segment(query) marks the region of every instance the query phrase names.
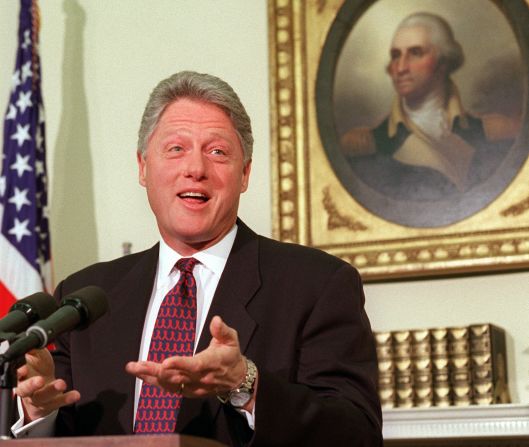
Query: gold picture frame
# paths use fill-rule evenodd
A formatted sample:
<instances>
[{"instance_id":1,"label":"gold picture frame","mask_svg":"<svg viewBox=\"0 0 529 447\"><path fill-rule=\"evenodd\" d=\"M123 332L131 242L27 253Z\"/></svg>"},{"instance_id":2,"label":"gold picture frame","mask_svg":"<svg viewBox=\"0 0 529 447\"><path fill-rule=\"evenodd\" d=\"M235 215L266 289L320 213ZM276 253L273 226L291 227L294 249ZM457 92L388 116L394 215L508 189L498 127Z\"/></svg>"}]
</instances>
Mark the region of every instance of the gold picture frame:
<instances>
[{"instance_id":1,"label":"gold picture frame","mask_svg":"<svg viewBox=\"0 0 529 447\"><path fill-rule=\"evenodd\" d=\"M526 269L529 265L529 164L527 160L529 127L528 122L529 0L474 0L497 9L516 38L523 64L523 96L521 100L521 127L514 145L523 156L518 155L518 164L507 184L495 198L491 199L474 212L436 226L403 224L377 214L359 202L340 175L344 159L330 160L329 153L336 152L338 137L324 138L321 121L322 109L330 107L337 56L346 35L378 2L389 1L404 5L417 0L269 0L270 85L272 136L273 232L274 238L320 248L343 259L357 267L366 281L490 271ZM436 0L421 0L421 6L426 7ZM327 121L327 130L337 133Z\"/></svg>"}]
</instances>

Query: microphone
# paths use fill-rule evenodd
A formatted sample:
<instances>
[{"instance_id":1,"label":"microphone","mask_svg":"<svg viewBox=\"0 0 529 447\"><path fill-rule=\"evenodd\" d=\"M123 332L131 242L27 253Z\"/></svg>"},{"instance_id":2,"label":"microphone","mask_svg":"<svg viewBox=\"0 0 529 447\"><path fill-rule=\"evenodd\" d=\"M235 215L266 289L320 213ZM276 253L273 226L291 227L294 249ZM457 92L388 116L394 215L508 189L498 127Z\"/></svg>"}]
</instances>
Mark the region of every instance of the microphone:
<instances>
[{"instance_id":1,"label":"microphone","mask_svg":"<svg viewBox=\"0 0 529 447\"><path fill-rule=\"evenodd\" d=\"M4 361L9 361L21 356L33 349L38 348L43 348L56 338L60 334L75 329L84 329L104 314L108 308L108 301L105 293L101 288L94 286L88 286L66 296L61 303L61 307L47 318L36 323L28 328L25 334L12 343L2 356Z\"/></svg>"},{"instance_id":2,"label":"microphone","mask_svg":"<svg viewBox=\"0 0 529 447\"><path fill-rule=\"evenodd\" d=\"M0 333L18 333L25 330L31 325L42 319L46 318L56 311L58 307L54 298L49 294L42 292L38 292L16 302L10 309L8 314L0 320ZM3 334L0 334L0 339L2 339Z\"/></svg>"}]
</instances>

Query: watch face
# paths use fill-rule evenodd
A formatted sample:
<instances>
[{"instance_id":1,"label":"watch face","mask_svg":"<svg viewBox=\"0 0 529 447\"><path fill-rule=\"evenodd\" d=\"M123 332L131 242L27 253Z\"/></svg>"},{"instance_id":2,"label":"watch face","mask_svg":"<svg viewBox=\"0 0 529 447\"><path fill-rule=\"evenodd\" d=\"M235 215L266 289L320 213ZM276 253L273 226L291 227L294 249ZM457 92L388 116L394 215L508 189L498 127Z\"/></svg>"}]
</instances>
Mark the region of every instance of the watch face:
<instances>
[{"instance_id":1,"label":"watch face","mask_svg":"<svg viewBox=\"0 0 529 447\"><path fill-rule=\"evenodd\" d=\"M236 408L240 408L244 406L251 398L252 397L250 392L243 390L237 390L230 393L230 395L229 400L231 405Z\"/></svg>"}]
</instances>

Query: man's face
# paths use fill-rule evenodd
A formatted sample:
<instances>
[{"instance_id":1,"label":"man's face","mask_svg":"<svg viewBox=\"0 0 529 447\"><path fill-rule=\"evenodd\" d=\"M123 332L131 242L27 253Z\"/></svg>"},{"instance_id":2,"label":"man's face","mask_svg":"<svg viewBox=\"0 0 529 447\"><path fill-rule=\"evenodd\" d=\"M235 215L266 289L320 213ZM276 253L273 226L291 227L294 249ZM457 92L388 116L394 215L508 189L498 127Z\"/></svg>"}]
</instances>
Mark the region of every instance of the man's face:
<instances>
[{"instance_id":1,"label":"man's face","mask_svg":"<svg viewBox=\"0 0 529 447\"><path fill-rule=\"evenodd\" d=\"M148 142L145 159L138 154L139 176L140 184L146 187L149 203L156 217L161 235L167 244L184 256L188 256L197 251L213 245L225 236L236 220L240 194L248 189L251 161L244 163L243 150L237 134L227 114L216 105L183 97L169 105L165 110Z\"/></svg>"},{"instance_id":2,"label":"man's face","mask_svg":"<svg viewBox=\"0 0 529 447\"><path fill-rule=\"evenodd\" d=\"M438 64L438 60L435 48L431 44L428 30L421 26L399 28L393 39L390 52L391 59L388 67L388 71L398 94L410 101L422 100L439 82L444 82L446 71L443 65Z\"/></svg>"}]
</instances>

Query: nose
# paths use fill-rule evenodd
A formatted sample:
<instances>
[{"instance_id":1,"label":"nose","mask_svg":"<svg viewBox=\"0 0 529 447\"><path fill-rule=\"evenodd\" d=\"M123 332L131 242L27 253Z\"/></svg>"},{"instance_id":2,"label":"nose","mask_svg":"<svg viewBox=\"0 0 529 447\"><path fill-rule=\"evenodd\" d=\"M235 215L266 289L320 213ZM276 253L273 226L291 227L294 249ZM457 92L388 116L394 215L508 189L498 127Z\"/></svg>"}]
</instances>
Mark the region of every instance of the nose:
<instances>
[{"instance_id":1,"label":"nose","mask_svg":"<svg viewBox=\"0 0 529 447\"><path fill-rule=\"evenodd\" d=\"M406 72L409 68L409 62L407 56L408 55L403 54L397 59L396 64L397 73L401 73Z\"/></svg>"},{"instance_id":2,"label":"nose","mask_svg":"<svg viewBox=\"0 0 529 447\"><path fill-rule=\"evenodd\" d=\"M194 148L188 152L184 158L182 168L184 176L191 178L196 181L206 178L207 162L205 158L205 154L198 148Z\"/></svg>"}]
</instances>

